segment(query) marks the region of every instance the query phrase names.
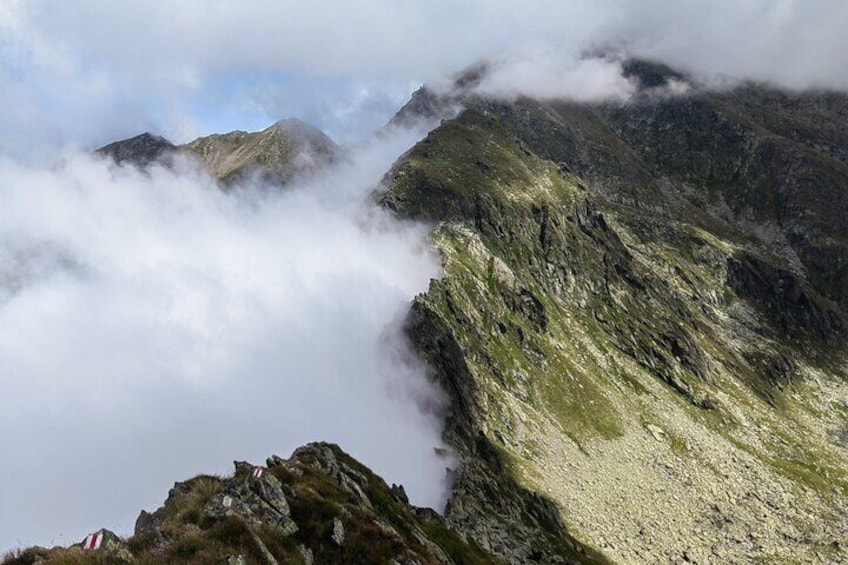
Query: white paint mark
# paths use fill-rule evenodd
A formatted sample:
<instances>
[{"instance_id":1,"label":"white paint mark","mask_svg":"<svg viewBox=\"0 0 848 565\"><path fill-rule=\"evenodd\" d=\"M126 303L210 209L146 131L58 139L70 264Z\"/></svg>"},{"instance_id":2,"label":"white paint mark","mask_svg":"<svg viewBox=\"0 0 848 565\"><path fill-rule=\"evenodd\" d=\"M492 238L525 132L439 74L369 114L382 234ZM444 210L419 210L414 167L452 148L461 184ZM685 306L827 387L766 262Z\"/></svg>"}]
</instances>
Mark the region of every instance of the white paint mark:
<instances>
[{"instance_id":1,"label":"white paint mark","mask_svg":"<svg viewBox=\"0 0 848 565\"><path fill-rule=\"evenodd\" d=\"M83 550L95 550L99 549L102 543L103 537L102 531L95 533L89 534L85 539L83 543Z\"/></svg>"}]
</instances>

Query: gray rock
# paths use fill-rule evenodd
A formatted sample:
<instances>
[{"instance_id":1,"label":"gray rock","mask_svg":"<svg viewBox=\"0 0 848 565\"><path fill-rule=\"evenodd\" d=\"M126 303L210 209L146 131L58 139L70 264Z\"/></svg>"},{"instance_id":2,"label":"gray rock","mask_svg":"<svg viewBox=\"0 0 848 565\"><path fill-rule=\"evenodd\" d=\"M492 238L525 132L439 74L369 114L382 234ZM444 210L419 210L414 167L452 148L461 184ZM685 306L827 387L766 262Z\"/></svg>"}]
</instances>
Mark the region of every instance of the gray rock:
<instances>
[{"instance_id":1,"label":"gray rock","mask_svg":"<svg viewBox=\"0 0 848 565\"><path fill-rule=\"evenodd\" d=\"M255 467L243 462L235 462L236 473L233 478L225 481L223 489L210 498L204 509L207 514L213 517L238 516L251 525L273 525L280 529L284 535L290 535L297 531L297 526L291 518L282 483L271 473L266 471L258 478L254 478L252 474Z\"/></svg>"},{"instance_id":2,"label":"gray rock","mask_svg":"<svg viewBox=\"0 0 848 565\"><path fill-rule=\"evenodd\" d=\"M344 544L345 536L345 531L344 526L341 520L337 518L334 518L333 523L333 528L332 539L337 545L341 546Z\"/></svg>"},{"instance_id":3,"label":"gray rock","mask_svg":"<svg viewBox=\"0 0 848 565\"><path fill-rule=\"evenodd\" d=\"M304 561L304 565L314 565L314 556L312 550L308 548L303 545L299 545L298 550L302 556Z\"/></svg>"},{"instance_id":4,"label":"gray rock","mask_svg":"<svg viewBox=\"0 0 848 565\"><path fill-rule=\"evenodd\" d=\"M95 553L106 554L110 563L128 563L134 560L134 559L125 541L112 531L105 529L101 529L96 532L103 536L99 549L95 550ZM82 548L85 540L84 538L77 546Z\"/></svg>"}]
</instances>

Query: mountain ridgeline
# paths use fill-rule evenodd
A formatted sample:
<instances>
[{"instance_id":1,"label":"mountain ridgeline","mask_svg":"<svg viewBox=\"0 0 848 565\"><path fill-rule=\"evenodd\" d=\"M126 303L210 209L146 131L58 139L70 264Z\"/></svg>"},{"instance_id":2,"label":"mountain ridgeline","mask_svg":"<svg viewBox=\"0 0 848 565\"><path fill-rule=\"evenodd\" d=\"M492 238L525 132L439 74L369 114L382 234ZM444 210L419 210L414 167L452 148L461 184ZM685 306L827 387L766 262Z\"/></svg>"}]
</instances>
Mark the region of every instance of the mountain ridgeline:
<instances>
[{"instance_id":1,"label":"mountain ridgeline","mask_svg":"<svg viewBox=\"0 0 848 565\"><path fill-rule=\"evenodd\" d=\"M81 543L68 548L31 548L8 557L4 564L110 564L115 563L152 564L225 564L230 565L294 563L408 563L431 564L450 563L491 564L493 557L452 531L435 511L410 507L402 487L387 484L336 446L317 442L297 449L288 460L272 455L262 466L236 461L233 475L226 477L202 475L174 485L163 505L152 513L142 511L136 522L134 535L126 541L107 530L98 530Z\"/></svg>"},{"instance_id":2,"label":"mountain ridgeline","mask_svg":"<svg viewBox=\"0 0 848 565\"><path fill-rule=\"evenodd\" d=\"M232 479L200 478L176 486L162 510L142 516L130 541L113 540L110 558L131 562L344 563L836 563L848 561L848 125L848 96L832 92L789 93L751 83L713 91L662 65L632 60L623 67L639 89L628 102L575 103L562 100L493 100L474 94L485 67L461 76L453 93L418 90L392 122L442 118L441 124L394 163L374 197L400 217L428 222L445 274L414 300L406 323L408 336L450 398L445 437L461 457L444 517L408 505L401 489L387 485L336 447L317 444L266 464L272 485L251 477L249 467L239 463ZM297 150L283 140L296 129L319 168L332 161L336 146L310 129L273 127L260 133L211 136L178 148L152 135L106 146L101 153L141 165L178 151L195 154L224 185L254 173L285 182L297 168ZM8 563L97 563L95 553L72 550L29 550Z\"/></svg>"},{"instance_id":3,"label":"mountain ridgeline","mask_svg":"<svg viewBox=\"0 0 848 565\"><path fill-rule=\"evenodd\" d=\"M312 174L328 166L338 157L339 149L335 142L314 126L296 119L284 119L259 132L236 131L225 134L215 134L197 139L185 145L177 146L164 138L147 133L128 139L115 142L98 149L95 153L112 159L118 164L126 164L145 167L153 162L170 163L179 155L196 161L226 187L256 178L261 183L283 185L288 183L298 176Z\"/></svg>"},{"instance_id":4,"label":"mountain ridgeline","mask_svg":"<svg viewBox=\"0 0 848 565\"><path fill-rule=\"evenodd\" d=\"M710 91L691 84L685 94L672 93L685 77L661 65L630 61L624 69L641 88L628 103L582 104L524 99L505 102L476 97L471 88L454 95L465 109L438 127L393 167L379 200L400 215L433 223L433 244L442 252L446 276L414 301L408 333L455 401L446 435L464 457L446 519L508 562L556 561L562 548L540 542L559 527L545 518L551 502L563 524L557 539L596 549L613 562L837 562L848 557L848 384L845 367L848 290L848 97L834 93L786 93L750 83L725 91ZM429 91L417 92L409 107L440 108ZM518 490L488 491L506 476Z\"/></svg>"}]
</instances>

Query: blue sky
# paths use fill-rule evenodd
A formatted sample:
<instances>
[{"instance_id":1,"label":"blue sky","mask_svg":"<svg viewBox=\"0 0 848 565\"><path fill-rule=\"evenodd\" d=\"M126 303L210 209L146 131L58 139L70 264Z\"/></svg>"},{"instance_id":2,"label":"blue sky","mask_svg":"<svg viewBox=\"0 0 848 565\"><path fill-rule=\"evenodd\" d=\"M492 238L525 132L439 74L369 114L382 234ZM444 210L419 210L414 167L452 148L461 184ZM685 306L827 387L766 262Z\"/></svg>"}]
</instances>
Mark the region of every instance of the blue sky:
<instances>
[{"instance_id":1,"label":"blue sky","mask_svg":"<svg viewBox=\"0 0 848 565\"><path fill-rule=\"evenodd\" d=\"M284 72L229 75L217 78L214 83L193 99L189 111L199 125L201 134L242 129L249 131L265 127L271 122L287 117L296 117L317 125L337 141L354 143L384 125L419 85L413 82L394 81L370 82L358 80L353 77L311 77Z\"/></svg>"}]
</instances>

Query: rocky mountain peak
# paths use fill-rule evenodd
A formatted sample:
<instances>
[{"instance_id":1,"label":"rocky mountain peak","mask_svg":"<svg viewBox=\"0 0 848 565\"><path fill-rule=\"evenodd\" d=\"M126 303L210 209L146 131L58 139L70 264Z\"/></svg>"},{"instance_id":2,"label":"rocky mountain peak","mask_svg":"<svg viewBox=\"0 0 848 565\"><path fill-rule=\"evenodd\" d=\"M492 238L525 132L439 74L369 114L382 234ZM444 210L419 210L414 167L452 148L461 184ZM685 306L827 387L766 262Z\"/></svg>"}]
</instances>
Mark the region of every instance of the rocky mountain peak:
<instances>
[{"instance_id":1,"label":"rocky mountain peak","mask_svg":"<svg viewBox=\"0 0 848 565\"><path fill-rule=\"evenodd\" d=\"M454 400L445 433L463 459L446 519L478 541L497 539L496 554L513 563L526 563L532 555L551 563L569 550L551 541L571 540L619 563L793 561L846 562L844 501L848 499L848 377L845 360L848 355L848 190L846 94L813 92L789 93L761 84L721 90L676 87L688 77L661 64L631 60L623 68L641 89L626 105L523 98L511 101L466 96L458 116L445 120L394 165L380 201L398 214L434 224L432 239L443 257L445 276L415 301L408 323L409 336ZM400 113L437 109L447 99L424 89Z\"/></svg>"},{"instance_id":2,"label":"rocky mountain peak","mask_svg":"<svg viewBox=\"0 0 848 565\"><path fill-rule=\"evenodd\" d=\"M95 154L112 158L118 165L127 163L144 168L155 161L169 166L174 156L181 155L197 161L222 183L225 187L255 177L268 184L284 185L296 177L313 174L328 166L339 156L340 148L332 139L315 126L294 117L280 120L263 130L256 132L236 131L202 137L178 147L163 137L147 132L134 137L114 142L96 150Z\"/></svg>"},{"instance_id":3,"label":"rocky mountain peak","mask_svg":"<svg viewBox=\"0 0 848 565\"><path fill-rule=\"evenodd\" d=\"M298 144L309 144L318 147L337 148L335 142L320 129L309 123L296 118L285 118L274 123L270 128L285 140Z\"/></svg>"},{"instance_id":4,"label":"rocky mountain peak","mask_svg":"<svg viewBox=\"0 0 848 565\"><path fill-rule=\"evenodd\" d=\"M289 118L277 122L265 129L257 132L233 132L226 134L217 134L199 138L181 147L188 154L199 159L226 187L254 177L265 183L280 185L286 184L296 177L313 174L330 165L338 156L340 150L336 143L315 126L294 118Z\"/></svg>"},{"instance_id":5,"label":"rocky mountain peak","mask_svg":"<svg viewBox=\"0 0 848 565\"><path fill-rule=\"evenodd\" d=\"M146 132L134 137L114 142L96 150L95 153L103 156L110 157L118 164L129 163L138 166L145 166L177 151L177 146L163 137Z\"/></svg>"}]
</instances>

